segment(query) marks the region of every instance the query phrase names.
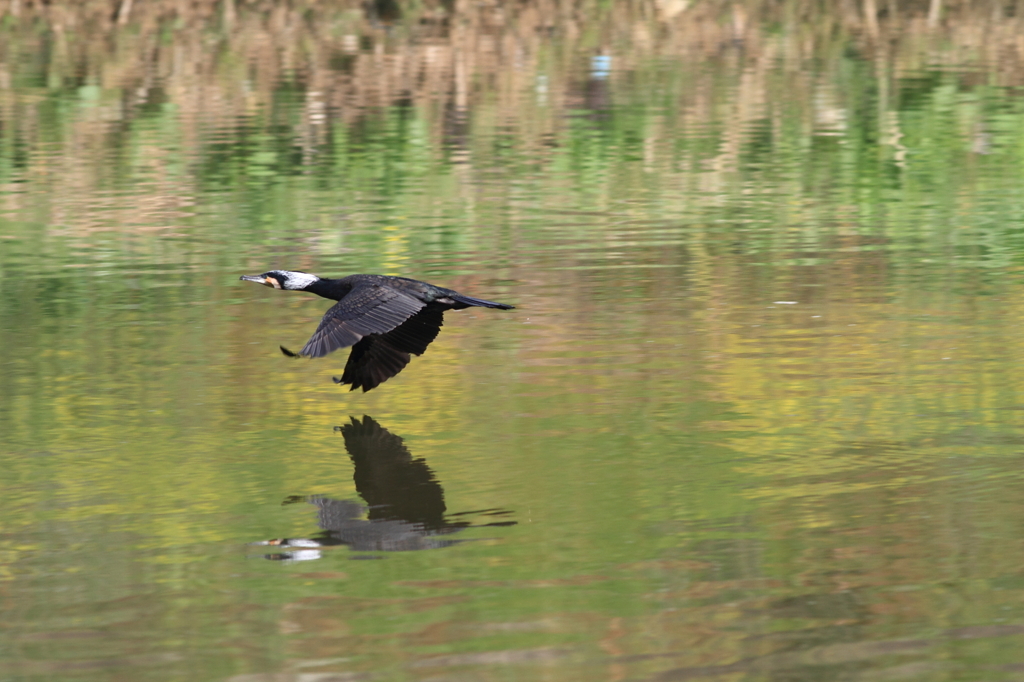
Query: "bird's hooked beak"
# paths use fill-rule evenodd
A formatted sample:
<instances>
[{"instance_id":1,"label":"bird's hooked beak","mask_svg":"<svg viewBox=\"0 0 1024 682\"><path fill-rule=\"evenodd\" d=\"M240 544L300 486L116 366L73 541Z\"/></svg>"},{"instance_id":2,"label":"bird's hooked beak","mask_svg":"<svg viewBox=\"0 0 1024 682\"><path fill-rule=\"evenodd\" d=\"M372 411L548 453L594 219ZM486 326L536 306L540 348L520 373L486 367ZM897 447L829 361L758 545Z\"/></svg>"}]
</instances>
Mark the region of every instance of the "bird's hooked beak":
<instances>
[{"instance_id":1,"label":"bird's hooked beak","mask_svg":"<svg viewBox=\"0 0 1024 682\"><path fill-rule=\"evenodd\" d=\"M282 288L279 281L273 277L268 277L261 275L245 275L240 276L240 280L254 282L277 289L281 289Z\"/></svg>"}]
</instances>

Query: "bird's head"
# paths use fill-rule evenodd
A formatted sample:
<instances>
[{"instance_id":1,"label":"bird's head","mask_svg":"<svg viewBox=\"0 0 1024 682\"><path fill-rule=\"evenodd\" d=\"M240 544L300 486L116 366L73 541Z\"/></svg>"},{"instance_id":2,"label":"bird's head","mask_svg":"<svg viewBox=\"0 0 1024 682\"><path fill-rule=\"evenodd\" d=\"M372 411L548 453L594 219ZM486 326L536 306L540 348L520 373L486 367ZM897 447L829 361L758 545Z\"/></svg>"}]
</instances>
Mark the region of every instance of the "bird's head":
<instances>
[{"instance_id":1,"label":"bird's head","mask_svg":"<svg viewBox=\"0 0 1024 682\"><path fill-rule=\"evenodd\" d=\"M302 272L277 270L272 270L259 275L242 275L239 280L255 282L277 289L292 290L302 290L320 279L318 276Z\"/></svg>"}]
</instances>

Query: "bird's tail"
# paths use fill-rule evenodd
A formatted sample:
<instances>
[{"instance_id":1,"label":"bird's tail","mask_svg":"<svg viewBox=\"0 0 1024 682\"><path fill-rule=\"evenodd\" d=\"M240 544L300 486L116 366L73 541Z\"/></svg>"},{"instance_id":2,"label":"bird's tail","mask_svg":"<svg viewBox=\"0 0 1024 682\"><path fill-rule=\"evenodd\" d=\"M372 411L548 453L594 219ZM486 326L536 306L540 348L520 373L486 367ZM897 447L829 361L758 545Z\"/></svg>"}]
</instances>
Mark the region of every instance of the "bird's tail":
<instances>
[{"instance_id":1,"label":"bird's tail","mask_svg":"<svg viewBox=\"0 0 1024 682\"><path fill-rule=\"evenodd\" d=\"M485 307L505 310L514 309L514 306L485 300L471 297L456 293L453 293L448 296L456 302L455 309L470 307Z\"/></svg>"}]
</instances>

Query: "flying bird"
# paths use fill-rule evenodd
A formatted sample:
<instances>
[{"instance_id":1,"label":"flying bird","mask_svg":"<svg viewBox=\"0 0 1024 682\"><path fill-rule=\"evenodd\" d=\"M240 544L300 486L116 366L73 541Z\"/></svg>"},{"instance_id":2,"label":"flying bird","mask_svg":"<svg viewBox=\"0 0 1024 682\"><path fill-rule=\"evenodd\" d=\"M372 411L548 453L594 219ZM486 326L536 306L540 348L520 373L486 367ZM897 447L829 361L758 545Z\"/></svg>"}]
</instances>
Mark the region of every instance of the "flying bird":
<instances>
[{"instance_id":1,"label":"flying bird","mask_svg":"<svg viewBox=\"0 0 1024 682\"><path fill-rule=\"evenodd\" d=\"M258 275L244 275L239 279L259 283L276 289L306 291L338 302L326 312L317 329L301 351L294 353L281 345L282 352L288 356L322 357L340 348L353 347L341 378L334 378L335 383L351 384L350 391L361 387L365 393L399 373L410 361L410 354L421 355L439 333L444 311L477 306L507 310L514 306L475 298L421 281L393 276L358 274L338 279L324 278L304 272L274 270Z\"/></svg>"}]
</instances>

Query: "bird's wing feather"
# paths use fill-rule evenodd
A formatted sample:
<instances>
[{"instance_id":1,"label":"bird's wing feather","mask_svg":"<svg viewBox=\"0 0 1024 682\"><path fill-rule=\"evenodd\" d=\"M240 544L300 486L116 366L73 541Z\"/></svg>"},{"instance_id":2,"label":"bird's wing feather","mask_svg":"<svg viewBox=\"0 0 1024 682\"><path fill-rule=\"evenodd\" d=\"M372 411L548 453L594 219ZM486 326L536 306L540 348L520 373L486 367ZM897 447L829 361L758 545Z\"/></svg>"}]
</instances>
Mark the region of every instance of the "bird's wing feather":
<instances>
[{"instance_id":1,"label":"bird's wing feather","mask_svg":"<svg viewBox=\"0 0 1024 682\"><path fill-rule=\"evenodd\" d=\"M429 304L396 328L386 333L370 335L355 344L349 357L340 383L351 384L351 391L362 387L366 392L399 373L410 362L410 354L421 355L436 337L442 324L445 307L437 304Z\"/></svg>"},{"instance_id":2,"label":"bird's wing feather","mask_svg":"<svg viewBox=\"0 0 1024 682\"><path fill-rule=\"evenodd\" d=\"M411 359L409 354L392 347L382 336L374 335L363 339L353 346L341 379L336 383L351 384L350 391L361 387L365 393L402 371Z\"/></svg>"},{"instance_id":3,"label":"bird's wing feather","mask_svg":"<svg viewBox=\"0 0 1024 682\"><path fill-rule=\"evenodd\" d=\"M403 292L377 285L365 285L356 287L327 311L315 332L299 354L311 357L322 357L338 349L356 344L365 336L373 334L383 334L396 328L424 307L423 302Z\"/></svg>"}]
</instances>

